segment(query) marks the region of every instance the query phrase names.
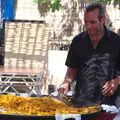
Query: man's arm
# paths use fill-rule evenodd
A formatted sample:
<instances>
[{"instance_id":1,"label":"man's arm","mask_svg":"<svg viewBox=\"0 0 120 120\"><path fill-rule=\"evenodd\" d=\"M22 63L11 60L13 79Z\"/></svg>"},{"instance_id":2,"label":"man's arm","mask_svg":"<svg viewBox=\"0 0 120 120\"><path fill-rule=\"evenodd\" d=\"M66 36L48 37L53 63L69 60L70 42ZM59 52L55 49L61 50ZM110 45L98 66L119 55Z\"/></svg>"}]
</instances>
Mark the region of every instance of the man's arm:
<instances>
[{"instance_id":1,"label":"man's arm","mask_svg":"<svg viewBox=\"0 0 120 120\"><path fill-rule=\"evenodd\" d=\"M73 81L75 80L76 76L77 68L72 68L68 67L67 70L64 81L63 82L61 86L58 90L59 92L65 94L70 90L70 86Z\"/></svg>"}]
</instances>

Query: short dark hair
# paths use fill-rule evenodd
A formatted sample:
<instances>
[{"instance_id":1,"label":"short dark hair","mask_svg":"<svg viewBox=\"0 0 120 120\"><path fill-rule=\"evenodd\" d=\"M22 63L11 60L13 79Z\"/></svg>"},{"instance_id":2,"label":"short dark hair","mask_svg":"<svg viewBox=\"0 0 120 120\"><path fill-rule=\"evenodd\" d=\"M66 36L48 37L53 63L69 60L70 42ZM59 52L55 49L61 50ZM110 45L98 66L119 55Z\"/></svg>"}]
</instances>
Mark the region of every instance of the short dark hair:
<instances>
[{"instance_id":1,"label":"short dark hair","mask_svg":"<svg viewBox=\"0 0 120 120\"><path fill-rule=\"evenodd\" d=\"M105 6L100 3L93 2L89 4L86 6L85 12L87 12L97 9L99 9L99 17L105 17Z\"/></svg>"}]
</instances>

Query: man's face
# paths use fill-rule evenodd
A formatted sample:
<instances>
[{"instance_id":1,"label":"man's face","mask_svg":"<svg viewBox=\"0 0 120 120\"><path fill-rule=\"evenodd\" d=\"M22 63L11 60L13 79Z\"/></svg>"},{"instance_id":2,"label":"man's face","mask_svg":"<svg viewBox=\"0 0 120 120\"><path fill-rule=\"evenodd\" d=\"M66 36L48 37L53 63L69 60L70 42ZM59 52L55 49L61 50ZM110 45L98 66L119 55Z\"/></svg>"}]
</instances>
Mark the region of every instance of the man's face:
<instances>
[{"instance_id":1,"label":"man's face","mask_svg":"<svg viewBox=\"0 0 120 120\"><path fill-rule=\"evenodd\" d=\"M99 9L95 9L95 10L87 12L86 11L84 17L85 27L87 31L90 36L96 35L101 33L103 29L104 19L105 18L99 18Z\"/></svg>"}]
</instances>

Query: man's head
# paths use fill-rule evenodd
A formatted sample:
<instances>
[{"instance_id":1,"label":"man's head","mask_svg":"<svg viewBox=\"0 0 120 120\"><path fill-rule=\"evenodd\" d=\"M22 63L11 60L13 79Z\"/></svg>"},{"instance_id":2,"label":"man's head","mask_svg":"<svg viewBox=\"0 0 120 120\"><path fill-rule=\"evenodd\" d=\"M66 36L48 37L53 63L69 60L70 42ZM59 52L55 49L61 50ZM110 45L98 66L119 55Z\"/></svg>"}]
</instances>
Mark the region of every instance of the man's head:
<instances>
[{"instance_id":1,"label":"man's head","mask_svg":"<svg viewBox=\"0 0 120 120\"><path fill-rule=\"evenodd\" d=\"M101 31L102 33L104 29L105 17L105 7L99 3L91 3L86 7L84 16L85 26L88 33L88 34L92 36L92 35L96 35L101 33Z\"/></svg>"}]
</instances>

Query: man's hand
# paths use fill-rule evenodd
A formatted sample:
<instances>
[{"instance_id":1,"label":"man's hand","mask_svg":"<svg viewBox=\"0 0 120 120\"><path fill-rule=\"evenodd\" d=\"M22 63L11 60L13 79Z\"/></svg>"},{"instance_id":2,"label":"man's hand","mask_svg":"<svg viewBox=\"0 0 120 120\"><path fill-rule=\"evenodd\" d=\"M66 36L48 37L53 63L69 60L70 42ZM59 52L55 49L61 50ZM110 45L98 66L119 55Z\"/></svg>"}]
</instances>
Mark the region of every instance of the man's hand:
<instances>
[{"instance_id":1,"label":"man's hand","mask_svg":"<svg viewBox=\"0 0 120 120\"><path fill-rule=\"evenodd\" d=\"M114 78L116 79L113 79L109 81L107 81L104 85L102 89L102 94L105 96L110 96L114 94L116 90L119 85L119 78Z\"/></svg>"},{"instance_id":2,"label":"man's hand","mask_svg":"<svg viewBox=\"0 0 120 120\"><path fill-rule=\"evenodd\" d=\"M62 85L58 90L58 92L63 94L67 94L67 93L70 89L70 84L67 82L63 84Z\"/></svg>"},{"instance_id":3,"label":"man's hand","mask_svg":"<svg viewBox=\"0 0 120 120\"><path fill-rule=\"evenodd\" d=\"M75 80L76 76L77 68L72 68L68 67L67 70L66 74L65 79L62 85L58 90L59 94L60 93L66 94L70 89L70 86L73 81Z\"/></svg>"}]
</instances>

